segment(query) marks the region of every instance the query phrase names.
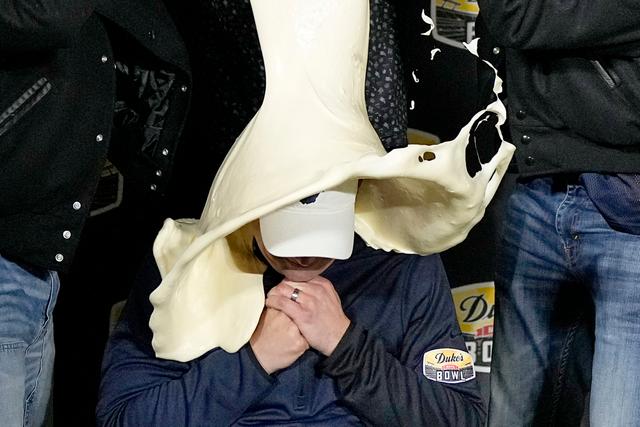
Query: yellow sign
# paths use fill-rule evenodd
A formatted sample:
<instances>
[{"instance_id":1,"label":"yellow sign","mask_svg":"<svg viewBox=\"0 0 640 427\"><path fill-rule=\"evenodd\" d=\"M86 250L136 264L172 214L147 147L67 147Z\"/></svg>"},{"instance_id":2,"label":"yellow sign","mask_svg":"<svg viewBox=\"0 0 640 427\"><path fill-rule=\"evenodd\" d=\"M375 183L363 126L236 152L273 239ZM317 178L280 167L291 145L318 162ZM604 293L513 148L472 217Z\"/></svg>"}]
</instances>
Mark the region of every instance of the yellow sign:
<instances>
[{"instance_id":1,"label":"yellow sign","mask_svg":"<svg viewBox=\"0 0 640 427\"><path fill-rule=\"evenodd\" d=\"M476 0L435 0L435 6L442 9L465 13L475 16L477 16L479 12L479 7Z\"/></svg>"},{"instance_id":2,"label":"yellow sign","mask_svg":"<svg viewBox=\"0 0 640 427\"><path fill-rule=\"evenodd\" d=\"M462 332L464 336L467 349L472 356L478 372L489 372L490 368L493 340L494 314L494 282L483 282L451 289L456 311L456 315Z\"/></svg>"}]
</instances>

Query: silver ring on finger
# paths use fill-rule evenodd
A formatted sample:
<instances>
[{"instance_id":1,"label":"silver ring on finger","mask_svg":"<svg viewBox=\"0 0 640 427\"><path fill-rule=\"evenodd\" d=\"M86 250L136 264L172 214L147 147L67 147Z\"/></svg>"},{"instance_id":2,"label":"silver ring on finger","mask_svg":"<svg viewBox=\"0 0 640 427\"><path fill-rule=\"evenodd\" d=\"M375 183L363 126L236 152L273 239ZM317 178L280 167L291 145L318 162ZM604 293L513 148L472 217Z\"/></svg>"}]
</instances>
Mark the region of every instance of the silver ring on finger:
<instances>
[{"instance_id":1,"label":"silver ring on finger","mask_svg":"<svg viewBox=\"0 0 640 427\"><path fill-rule=\"evenodd\" d=\"M292 301L297 302L298 299L301 291L297 288L295 288L292 293L291 292L290 298Z\"/></svg>"}]
</instances>

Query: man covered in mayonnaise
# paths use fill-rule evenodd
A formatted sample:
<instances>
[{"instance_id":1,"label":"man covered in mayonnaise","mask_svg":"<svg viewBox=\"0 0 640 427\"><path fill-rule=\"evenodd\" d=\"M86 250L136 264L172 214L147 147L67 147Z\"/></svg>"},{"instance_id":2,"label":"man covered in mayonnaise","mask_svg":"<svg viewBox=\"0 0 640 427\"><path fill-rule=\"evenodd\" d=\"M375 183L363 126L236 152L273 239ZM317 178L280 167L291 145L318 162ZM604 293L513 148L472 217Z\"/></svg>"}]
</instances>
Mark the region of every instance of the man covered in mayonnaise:
<instances>
[{"instance_id":1,"label":"man covered in mayonnaise","mask_svg":"<svg viewBox=\"0 0 640 427\"><path fill-rule=\"evenodd\" d=\"M512 147L504 142L495 156L472 177L465 170L465 150L472 124L489 110L504 122L504 106L498 101L477 114L455 140L429 147L411 146L386 152L367 117L364 94L370 7L367 0L280 0L252 0L252 6L265 62L267 84L263 105L239 137L218 172L200 219L167 220L154 243L153 257L145 264L106 350L98 415L99 425L115 426L266 425L344 426L353 425L483 425L485 412L475 379L475 371L458 326L446 276L437 253L460 242L482 216L511 158Z\"/></svg>"}]
</instances>

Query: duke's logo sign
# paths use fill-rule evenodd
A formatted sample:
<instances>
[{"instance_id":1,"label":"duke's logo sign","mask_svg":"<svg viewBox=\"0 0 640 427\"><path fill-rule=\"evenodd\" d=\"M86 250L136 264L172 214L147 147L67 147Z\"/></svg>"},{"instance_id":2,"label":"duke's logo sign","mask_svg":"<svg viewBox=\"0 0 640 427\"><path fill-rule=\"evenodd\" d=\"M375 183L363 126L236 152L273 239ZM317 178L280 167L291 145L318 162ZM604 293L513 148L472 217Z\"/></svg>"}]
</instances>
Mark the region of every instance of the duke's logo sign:
<instances>
[{"instance_id":1,"label":"duke's logo sign","mask_svg":"<svg viewBox=\"0 0 640 427\"><path fill-rule=\"evenodd\" d=\"M456 309L457 318L465 339L466 346L473 359L477 371L486 373L490 371L493 336L494 312L494 287L493 282L484 282L451 289Z\"/></svg>"}]
</instances>

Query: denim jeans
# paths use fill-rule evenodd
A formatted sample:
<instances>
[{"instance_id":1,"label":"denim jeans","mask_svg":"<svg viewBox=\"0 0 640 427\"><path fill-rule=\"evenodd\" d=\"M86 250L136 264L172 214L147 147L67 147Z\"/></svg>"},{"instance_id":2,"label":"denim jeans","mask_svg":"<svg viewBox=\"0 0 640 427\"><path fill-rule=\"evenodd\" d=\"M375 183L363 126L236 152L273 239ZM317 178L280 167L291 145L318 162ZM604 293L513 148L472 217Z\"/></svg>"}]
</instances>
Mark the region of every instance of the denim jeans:
<instances>
[{"instance_id":1,"label":"denim jeans","mask_svg":"<svg viewBox=\"0 0 640 427\"><path fill-rule=\"evenodd\" d=\"M489 426L494 427L544 425L571 426L580 424L584 397L591 388L589 419L593 427L640 426L640 236L613 231L607 224L579 183L556 187L552 178L538 178L518 185L509 199L497 262L496 287L496 315L492 364Z\"/></svg>"},{"instance_id":2,"label":"denim jeans","mask_svg":"<svg viewBox=\"0 0 640 427\"><path fill-rule=\"evenodd\" d=\"M8 427L40 427L44 423L52 385L54 351L52 314L59 288L58 273L22 266L0 256L0 425Z\"/></svg>"}]
</instances>

